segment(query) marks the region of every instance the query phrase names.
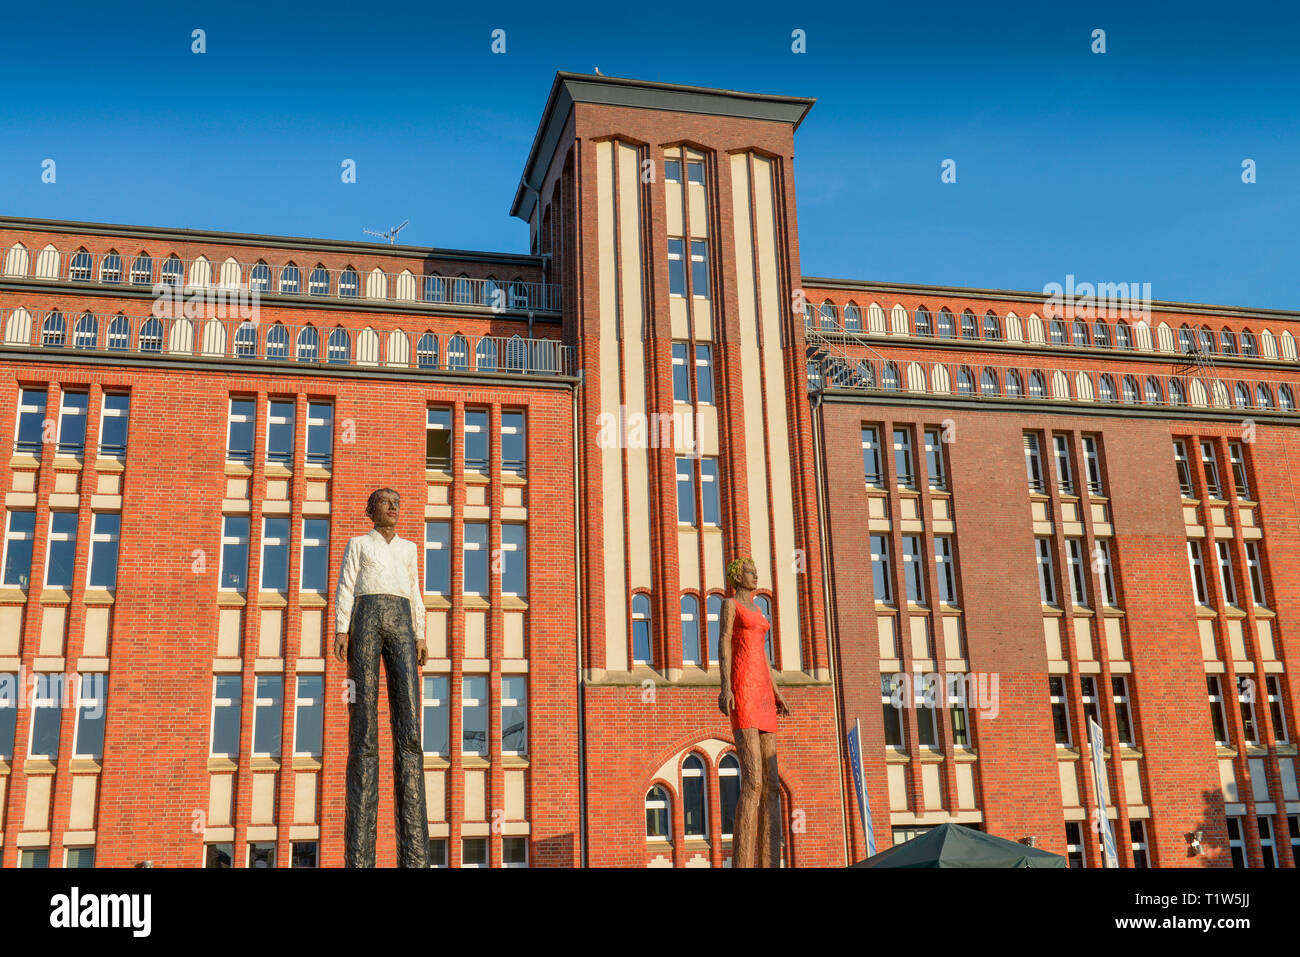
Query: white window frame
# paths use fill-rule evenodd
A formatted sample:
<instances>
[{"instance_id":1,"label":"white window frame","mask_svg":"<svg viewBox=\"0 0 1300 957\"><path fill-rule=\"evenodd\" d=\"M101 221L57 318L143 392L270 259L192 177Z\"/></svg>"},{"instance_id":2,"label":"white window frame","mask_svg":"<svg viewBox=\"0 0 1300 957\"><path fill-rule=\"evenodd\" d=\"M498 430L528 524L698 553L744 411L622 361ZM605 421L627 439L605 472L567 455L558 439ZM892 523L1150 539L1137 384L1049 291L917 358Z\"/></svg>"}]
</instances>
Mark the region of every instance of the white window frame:
<instances>
[{"instance_id":1,"label":"white window frame","mask_svg":"<svg viewBox=\"0 0 1300 957\"><path fill-rule=\"evenodd\" d=\"M451 546L452 524L450 520L433 519L425 522L424 550L423 563L423 588L425 594L436 594L441 595L445 593L430 591L431 577L429 573L429 551L433 550L450 552ZM446 531L446 537L438 540L432 537L433 525L441 525ZM448 591L450 591L450 571L451 565L449 556L448 566L449 572Z\"/></svg>"},{"instance_id":2,"label":"white window frame","mask_svg":"<svg viewBox=\"0 0 1300 957\"><path fill-rule=\"evenodd\" d=\"M862 442L864 474L866 485L872 488L881 489L885 487L882 465L880 441L878 429L873 426L862 426ZM867 469L867 456L869 452L875 463L875 473L874 478Z\"/></svg>"},{"instance_id":3,"label":"white window frame","mask_svg":"<svg viewBox=\"0 0 1300 957\"><path fill-rule=\"evenodd\" d=\"M259 577L259 591L269 591L277 593L283 593L277 588L267 588L265 579L268 567L268 548L283 548L285 560L285 591L289 588L288 568L292 535L292 523L287 516L279 515L264 515L261 542ZM286 538L272 537L268 530L270 521L284 521L286 525Z\"/></svg>"},{"instance_id":4,"label":"white window frame","mask_svg":"<svg viewBox=\"0 0 1300 957\"><path fill-rule=\"evenodd\" d=\"M924 573L924 564L922 558L921 535L905 535L901 538L903 543L902 556L906 603L922 606L926 605L926 585ZM909 585L917 593L915 598L906 594Z\"/></svg>"},{"instance_id":5,"label":"white window frame","mask_svg":"<svg viewBox=\"0 0 1300 957\"><path fill-rule=\"evenodd\" d=\"M1281 678L1276 675L1268 675L1265 679L1265 692L1275 739L1279 743L1290 741L1285 711L1285 702L1281 687Z\"/></svg>"},{"instance_id":6,"label":"white window frame","mask_svg":"<svg viewBox=\"0 0 1300 957\"><path fill-rule=\"evenodd\" d=\"M1243 868L1250 868L1250 863L1244 837L1244 815L1228 815L1225 824L1228 831L1230 857L1233 850L1239 850ZM1236 826L1237 838L1233 839L1232 834L1234 821Z\"/></svg>"},{"instance_id":7,"label":"white window frame","mask_svg":"<svg viewBox=\"0 0 1300 957\"><path fill-rule=\"evenodd\" d=\"M1140 852L1147 863L1143 866L1150 867L1151 861L1145 825L1145 821L1141 819L1130 819L1130 836L1134 827L1140 830L1141 840L1130 840L1130 847L1135 863Z\"/></svg>"},{"instance_id":8,"label":"white window frame","mask_svg":"<svg viewBox=\"0 0 1300 957\"><path fill-rule=\"evenodd\" d=\"M645 834L645 841L653 843L671 843L672 837L672 822L670 810L670 800L668 796L668 789L656 781L647 790L643 805L645 811L657 811L662 810L667 823L667 834L661 835ZM664 799L651 799L650 794L657 789L664 794Z\"/></svg>"},{"instance_id":9,"label":"white window frame","mask_svg":"<svg viewBox=\"0 0 1300 957\"><path fill-rule=\"evenodd\" d=\"M1194 494L1194 488L1192 482L1190 466L1184 442L1180 440L1173 440L1174 456L1182 497L1190 500Z\"/></svg>"},{"instance_id":10,"label":"white window frame","mask_svg":"<svg viewBox=\"0 0 1300 957\"><path fill-rule=\"evenodd\" d=\"M92 512L91 532L87 558L86 587L98 591L110 591L105 586L92 584L95 575L96 565L95 557L99 550L95 547L97 543L110 542L114 543L113 555L114 559L114 581L116 585L117 573L117 565L120 555L120 514L115 512ZM100 518L107 515L118 515L118 533L112 533L100 530Z\"/></svg>"},{"instance_id":11,"label":"white window frame","mask_svg":"<svg viewBox=\"0 0 1300 957\"><path fill-rule=\"evenodd\" d=\"M420 730L422 753L447 759L448 753L424 750L425 730L430 711L437 713L441 710L442 715L446 718L447 730L447 747L449 753L451 746L449 710L450 700L451 676L447 674L424 674L421 680L421 692L422 696L420 714L421 725ZM431 685L436 689L438 678L442 678L446 689L444 697L425 693L425 688Z\"/></svg>"},{"instance_id":12,"label":"white window frame","mask_svg":"<svg viewBox=\"0 0 1300 957\"><path fill-rule=\"evenodd\" d=\"M1215 739L1217 744L1226 746L1230 744L1232 733L1231 726L1228 719L1226 705L1223 692L1222 679L1217 675L1207 675L1207 699L1212 711L1216 712L1222 724L1224 736L1223 740ZM1214 721L1212 720L1212 733L1214 730Z\"/></svg>"},{"instance_id":13,"label":"white window frame","mask_svg":"<svg viewBox=\"0 0 1300 957\"><path fill-rule=\"evenodd\" d=\"M709 833L709 798L707 786L707 764L697 753L691 752L683 761L680 773L681 783L680 799L683 807L683 819L685 827L685 812L686 808L685 799L685 779L689 777L699 777L701 784L702 807L701 824L702 828L701 833L683 832L684 840L707 840ZM687 765L693 756L699 767L688 769Z\"/></svg>"},{"instance_id":14,"label":"white window frame","mask_svg":"<svg viewBox=\"0 0 1300 957\"><path fill-rule=\"evenodd\" d=\"M934 535L936 570L936 577L939 593L938 598L940 603L952 606L957 606L955 565L951 537L946 535Z\"/></svg>"},{"instance_id":15,"label":"white window frame","mask_svg":"<svg viewBox=\"0 0 1300 957\"><path fill-rule=\"evenodd\" d=\"M214 674L212 688L213 705L211 710L210 727L209 756L237 760L239 755L238 749L241 745L242 732L236 734L236 751L232 753L223 752L219 753L215 752L215 742L216 720L218 708L233 708L237 716L242 719L242 701L236 698L217 698L217 690L220 679L233 677L239 680L239 690L241 698L243 693L243 680L241 675L219 674Z\"/></svg>"},{"instance_id":16,"label":"white window frame","mask_svg":"<svg viewBox=\"0 0 1300 957\"><path fill-rule=\"evenodd\" d=\"M297 674L295 684L293 739L293 753L295 757L301 756L317 758L321 757L321 751L304 751L299 748L299 731L303 723L304 713L317 712L316 720L320 724L321 746L323 752L324 745L323 705L324 693L324 685L323 674ZM303 678L322 678L321 698L317 699L303 695Z\"/></svg>"},{"instance_id":17,"label":"white window frame","mask_svg":"<svg viewBox=\"0 0 1300 957\"><path fill-rule=\"evenodd\" d=\"M940 429L924 429L923 434L923 442L926 456L927 476L927 481L929 488L942 491L947 491L948 483L944 460L943 446Z\"/></svg>"},{"instance_id":18,"label":"white window frame","mask_svg":"<svg viewBox=\"0 0 1300 957\"><path fill-rule=\"evenodd\" d=\"M1203 440L1200 445L1202 464L1205 471L1206 491L1209 498L1222 501L1223 491L1217 464L1217 453L1211 441Z\"/></svg>"},{"instance_id":19,"label":"white window frame","mask_svg":"<svg viewBox=\"0 0 1300 957\"><path fill-rule=\"evenodd\" d=\"M1251 586L1252 600L1257 607L1267 608L1263 579L1262 561L1258 543L1253 541L1245 541L1245 549L1247 561L1248 577Z\"/></svg>"},{"instance_id":20,"label":"white window frame","mask_svg":"<svg viewBox=\"0 0 1300 957\"><path fill-rule=\"evenodd\" d=\"M49 514L46 561L43 585L48 588L62 588L71 589L75 581L75 566L77 534L79 519L78 511L51 510ZM53 551L55 542L72 542L74 567L73 580L66 585L52 585L50 581L50 575L53 565ZM74 519L74 527L71 533L54 531L54 518L60 515L71 515Z\"/></svg>"},{"instance_id":21,"label":"white window frame","mask_svg":"<svg viewBox=\"0 0 1300 957\"><path fill-rule=\"evenodd\" d=\"M1108 539L1095 539L1094 559L1097 565L1097 574L1100 581L1101 601L1105 607L1117 607L1117 601L1111 556Z\"/></svg>"},{"instance_id":22,"label":"white window frame","mask_svg":"<svg viewBox=\"0 0 1300 957\"><path fill-rule=\"evenodd\" d=\"M322 594L328 589L329 583L328 565L329 555L329 519L318 516L304 516L301 521L300 569L299 582L299 591L314 594ZM307 588L304 583L307 553L308 548L325 548L326 576L324 585L321 589ZM324 521L326 532L326 538L322 539L308 537L307 525L309 521Z\"/></svg>"},{"instance_id":23,"label":"white window frame","mask_svg":"<svg viewBox=\"0 0 1300 957\"><path fill-rule=\"evenodd\" d=\"M24 453L40 458L43 453L45 424L48 412L48 395L44 390L33 388L24 388L19 390L17 413L15 424L15 451L17 451L18 437L21 433L24 415L36 413L41 416L42 432L41 445L33 452ZM41 397L42 403L38 406L24 401L28 395Z\"/></svg>"},{"instance_id":24,"label":"white window frame","mask_svg":"<svg viewBox=\"0 0 1300 957\"><path fill-rule=\"evenodd\" d=\"M56 454L60 456L68 456L76 458L84 457L86 449L87 429L89 414L89 392L82 390L61 390L60 399L60 409L56 447ZM79 451L71 452L64 449L64 436L68 419L81 418L82 434L81 445ZM81 396L85 398L86 404L84 410L69 406L68 401L69 396Z\"/></svg>"},{"instance_id":25,"label":"white window frame","mask_svg":"<svg viewBox=\"0 0 1300 957\"><path fill-rule=\"evenodd\" d=\"M308 401L307 410L307 417L304 453L308 464L326 468L332 467L334 406L331 401ZM318 429L327 425L330 436L328 458L323 461L311 459L312 434L314 430ZM328 419L313 414L313 410L328 410Z\"/></svg>"},{"instance_id":26,"label":"white window frame","mask_svg":"<svg viewBox=\"0 0 1300 957\"><path fill-rule=\"evenodd\" d=\"M499 715L499 728L502 740L502 748L501 752L503 756L525 756L529 755L530 732L528 710L528 699L527 676L522 674L502 675L501 682L501 697L498 711ZM505 711L507 707L522 707L525 721L524 734L524 746L523 750L513 749L506 749L505 744ZM517 679L522 683L524 690L522 698L508 697L506 690L506 682L510 679Z\"/></svg>"},{"instance_id":27,"label":"white window frame","mask_svg":"<svg viewBox=\"0 0 1300 957\"><path fill-rule=\"evenodd\" d=\"M1087 577L1083 569L1083 540L1078 538L1066 538L1067 554L1070 570L1069 580L1072 604L1078 607L1089 608L1086 584Z\"/></svg>"},{"instance_id":28,"label":"white window frame","mask_svg":"<svg viewBox=\"0 0 1300 957\"><path fill-rule=\"evenodd\" d=\"M8 509L6 513L6 525L3 554L0 558L0 576L8 566L8 553L11 542L22 541L33 541L33 552L28 569L28 588L31 588L30 573L31 563L34 563L35 556L34 551L35 527L34 521L35 513L34 509ZM15 533L13 529L13 515L20 514L33 514L33 529L31 533ZM22 587L17 585L4 586L7 587Z\"/></svg>"},{"instance_id":29,"label":"white window frame","mask_svg":"<svg viewBox=\"0 0 1300 957\"><path fill-rule=\"evenodd\" d=\"M1121 740L1119 744L1130 747L1136 747L1136 729L1134 724L1132 710L1130 703L1131 696L1126 675L1112 675L1111 680L1112 703L1116 713L1116 731L1117 737L1122 731L1123 725L1126 725L1133 740L1127 741ZM1119 712L1122 707L1125 720L1122 725L1119 719ZM1122 692L1115 692L1115 686L1117 681L1122 688Z\"/></svg>"},{"instance_id":30,"label":"white window frame","mask_svg":"<svg viewBox=\"0 0 1300 957\"><path fill-rule=\"evenodd\" d=\"M251 520L249 524L248 538L235 535L228 535L226 529L227 523L229 519L247 518L247 516L224 514L222 518L222 527L219 548L219 590L239 594L246 594L248 589L249 567L249 547L251 535ZM243 590L228 587L221 584L224 580L226 549L227 544L236 545L243 545L245 557L244 586Z\"/></svg>"},{"instance_id":31,"label":"white window frame","mask_svg":"<svg viewBox=\"0 0 1300 957\"><path fill-rule=\"evenodd\" d=\"M680 404L688 404L692 403L691 371L688 364L690 343L685 340L677 340L672 342L670 350L673 379L673 402ZM678 375L679 369L685 381L686 396L682 398L677 395Z\"/></svg>"},{"instance_id":32,"label":"white window frame","mask_svg":"<svg viewBox=\"0 0 1300 957\"><path fill-rule=\"evenodd\" d=\"M1040 600L1043 604L1055 607L1057 606L1053 561L1050 538L1038 537L1035 541L1035 555L1040 587Z\"/></svg>"},{"instance_id":33,"label":"white window frame","mask_svg":"<svg viewBox=\"0 0 1300 957\"><path fill-rule=\"evenodd\" d=\"M1244 714L1240 715L1242 719L1242 738L1247 745L1259 745L1261 740L1259 718L1258 711L1255 706L1255 696L1256 680L1253 676L1241 675L1237 677L1237 699L1240 711L1249 710L1249 718Z\"/></svg>"},{"instance_id":34,"label":"white window frame","mask_svg":"<svg viewBox=\"0 0 1300 957\"><path fill-rule=\"evenodd\" d=\"M1279 865L1276 847L1275 831L1271 815L1257 814L1257 825L1259 833L1259 842L1261 854L1265 861L1272 859L1272 868L1277 868Z\"/></svg>"},{"instance_id":35,"label":"white window frame","mask_svg":"<svg viewBox=\"0 0 1300 957\"><path fill-rule=\"evenodd\" d=\"M893 433L893 442L895 477L895 481L899 488L908 489L915 489L917 484L916 479L916 466L912 451L911 430L906 428L894 428ZM899 473L900 452L907 467L907 476Z\"/></svg>"},{"instance_id":36,"label":"white window frame","mask_svg":"<svg viewBox=\"0 0 1300 957\"><path fill-rule=\"evenodd\" d=\"M89 672L76 675L77 697L75 711L73 737L73 758L102 760L103 741L101 737L99 753L83 752L79 746L83 714L83 710L98 708L100 713L99 720L103 719L106 706L107 675L101 672ZM86 694L87 685L91 688L91 695Z\"/></svg>"},{"instance_id":37,"label":"white window frame","mask_svg":"<svg viewBox=\"0 0 1300 957\"><path fill-rule=\"evenodd\" d=\"M282 674L256 674L254 678L254 692L252 726L252 742L251 753L254 758L270 758L279 759L283 752L284 683ZM271 681L278 680L280 686L279 703L279 726L277 730L277 750L273 752L258 749L258 737L257 733L259 712L263 709L274 706L276 699L262 696L258 687L264 679Z\"/></svg>"},{"instance_id":38,"label":"white window frame","mask_svg":"<svg viewBox=\"0 0 1300 957\"><path fill-rule=\"evenodd\" d=\"M1239 606L1231 555L1231 542L1218 539L1215 543L1216 560L1223 599L1226 604L1235 607Z\"/></svg>"},{"instance_id":39,"label":"white window frame","mask_svg":"<svg viewBox=\"0 0 1300 957\"><path fill-rule=\"evenodd\" d=\"M1243 448L1241 444L1236 442L1230 442L1228 446L1234 481L1236 499L1250 502L1251 498L1249 483L1246 473Z\"/></svg>"},{"instance_id":40,"label":"white window frame","mask_svg":"<svg viewBox=\"0 0 1300 957\"><path fill-rule=\"evenodd\" d=\"M1192 580L1194 601L1199 605L1208 606L1209 602L1208 589L1204 573L1203 555L1198 541L1189 540L1187 544L1189 559L1189 566Z\"/></svg>"},{"instance_id":41,"label":"white window frame","mask_svg":"<svg viewBox=\"0 0 1300 957\"><path fill-rule=\"evenodd\" d=\"M104 392L101 401L100 428L98 440L98 457L120 461L125 455L125 447L120 455L113 453L105 454L103 442L105 427L109 419L124 418L129 422L130 408L130 392ZM108 403L109 396L125 397L127 401L127 406L125 410L111 408Z\"/></svg>"},{"instance_id":42,"label":"white window frame","mask_svg":"<svg viewBox=\"0 0 1300 957\"><path fill-rule=\"evenodd\" d=\"M462 690L461 699L462 713L460 742L461 756L480 756L485 757L492 752L487 735L490 731L490 684L487 674L468 674L462 676ZM466 712L472 708L483 708L485 737L482 751L465 751ZM486 696L482 699L469 696L469 683L477 678L482 680Z\"/></svg>"},{"instance_id":43,"label":"white window frame","mask_svg":"<svg viewBox=\"0 0 1300 957\"><path fill-rule=\"evenodd\" d=\"M1057 483L1058 489L1062 494L1072 496L1076 493L1069 455L1069 436L1055 432L1052 436L1054 458L1057 471Z\"/></svg>"},{"instance_id":44,"label":"white window frame","mask_svg":"<svg viewBox=\"0 0 1300 957\"><path fill-rule=\"evenodd\" d=\"M27 760L42 760L58 762L58 747L61 739L63 718L63 708L67 677L61 672L35 672L32 677L35 682L29 693L31 715L28 736ZM59 714L59 733L56 737L55 752L51 754L38 754L34 752L35 738L38 723L37 712L41 710L56 710ZM23 694L25 689L19 688L19 695Z\"/></svg>"},{"instance_id":45,"label":"white window frame","mask_svg":"<svg viewBox=\"0 0 1300 957\"><path fill-rule=\"evenodd\" d=\"M490 560L488 566L486 580L483 584L487 591L468 591L469 552L490 551L490 526L486 521L462 522L462 540L463 544L462 571L462 594L482 597L486 597L490 594L492 573ZM484 529L487 533L487 540L481 543L470 540L467 533L471 527Z\"/></svg>"},{"instance_id":46,"label":"white window frame","mask_svg":"<svg viewBox=\"0 0 1300 957\"><path fill-rule=\"evenodd\" d=\"M1042 464L1041 447L1038 433L1026 432L1023 436L1023 440L1028 488L1031 493L1043 493L1046 488Z\"/></svg>"},{"instance_id":47,"label":"white window frame","mask_svg":"<svg viewBox=\"0 0 1300 957\"><path fill-rule=\"evenodd\" d=\"M1069 706L1067 676L1063 675L1049 675L1049 708L1054 711L1059 705L1065 718L1066 742L1056 742L1056 747L1062 749L1074 747L1073 728L1071 720ZM1056 694L1052 691L1053 681L1060 681L1060 693ZM1055 736L1055 723L1054 725L1054 738Z\"/></svg>"},{"instance_id":48,"label":"white window frame","mask_svg":"<svg viewBox=\"0 0 1300 957\"><path fill-rule=\"evenodd\" d=\"M250 463L255 455L255 428L257 399L253 398L233 396L229 398L227 437L226 462ZM231 443L233 436L233 424L254 422L254 445L246 458L241 452L238 457L232 457ZM247 414L241 413L237 414L234 409L235 402L252 403L252 412Z\"/></svg>"},{"instance_id":49,"label":"white window frame","mask_svg":"<svg viewBox=\"0 0 1300 957\"><path fill-rule=\"evenodd\" d=\"M267 427L264 439L266 462L291 467L296 457L296 449L294 445L296 426L295 420L296 412L296 401L281 398L272 398L267 401ZM290 447L287 452L288 458L287 466L282 458L273 458L270 440L273 426L286 425L290 426ZM291 410L289 415L274 415L273 410L277 404L282 405L287 404ZM275 453L280 456L285 453Z\"/></svg>"}]
</instances>

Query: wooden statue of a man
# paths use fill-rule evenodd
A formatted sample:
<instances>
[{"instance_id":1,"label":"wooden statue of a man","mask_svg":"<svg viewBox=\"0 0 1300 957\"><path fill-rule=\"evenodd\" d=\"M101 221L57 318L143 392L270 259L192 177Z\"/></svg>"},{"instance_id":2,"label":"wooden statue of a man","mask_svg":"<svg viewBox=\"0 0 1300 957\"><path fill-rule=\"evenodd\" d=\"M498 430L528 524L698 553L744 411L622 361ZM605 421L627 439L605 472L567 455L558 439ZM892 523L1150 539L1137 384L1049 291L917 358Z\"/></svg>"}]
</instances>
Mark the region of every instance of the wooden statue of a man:
<instances>
[{"instance_id":1,"label":"wooden statue of a man","mask_svg":"<svg viewBox=\"0 0 1300 957\"><path fill-rule=\"evenodd\" d=\"M427 867L428 837L420 716L420 668L427 658L424 630L425 611L419 581L419 550L414 543L395 535L400 499L395 489L381 488L370 493L365 512L375 526L371 532L349 539L342 564L335 596L336 620L335 657L346 662L354 694L349 709L349 753L346 773L347 791L344 838L346 867L374 867L378 803L378 743L377 712L379 662L382 655L386 673L395 764L397 843L399 867Z\"/></svg>"}]
</instances>

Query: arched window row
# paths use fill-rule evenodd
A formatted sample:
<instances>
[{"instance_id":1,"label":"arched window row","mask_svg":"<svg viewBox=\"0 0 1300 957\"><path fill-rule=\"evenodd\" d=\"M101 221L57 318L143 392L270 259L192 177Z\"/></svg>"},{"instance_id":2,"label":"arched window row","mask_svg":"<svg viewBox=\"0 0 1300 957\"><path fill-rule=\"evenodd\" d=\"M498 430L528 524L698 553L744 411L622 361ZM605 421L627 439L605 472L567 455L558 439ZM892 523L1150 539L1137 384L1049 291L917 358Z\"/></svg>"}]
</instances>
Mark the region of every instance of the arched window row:
<instances>
[{"instance_id":1,"label":"arched window row","mask_svg":"<svg viewBox=\"0 0 1300 957\"><path fill-rule=\"evenodd\" d=\"M702 750L690 749L680 763L676 788L664 781L656 781L644 794L646 842L672 842L674 834L674 822L680 819L685 840L707 840L712 837L710 819L711 793L716 789L721 820L717 822L718 835L726 841L732 837L741 785L741 765L734 750L729 749L720 754L715 766Z\"/></svg>"}]
</instances>

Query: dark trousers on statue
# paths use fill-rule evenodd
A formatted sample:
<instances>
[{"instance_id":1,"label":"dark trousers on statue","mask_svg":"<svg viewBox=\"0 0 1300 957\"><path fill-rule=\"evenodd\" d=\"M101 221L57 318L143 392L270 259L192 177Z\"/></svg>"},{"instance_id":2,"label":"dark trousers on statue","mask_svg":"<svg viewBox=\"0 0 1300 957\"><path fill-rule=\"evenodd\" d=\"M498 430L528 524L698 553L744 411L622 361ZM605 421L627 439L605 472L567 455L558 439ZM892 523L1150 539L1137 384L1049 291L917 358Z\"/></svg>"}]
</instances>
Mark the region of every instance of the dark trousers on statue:
<instances>
[{"instance_id":1,"label":"dark trousers on statue","mask_svg":"<svg viewBox=\"0 0 1300 957\"><path fill-rule=\"evenodd\" d=\"M391 595L364 595L357 598L353 610L348 647L348 673L355 695L349 707L349 753L347 765L347 796L344 834L346 867L374 867L378 802L378 740L377 711L379 662L382 655L385 669L394 749L394 779L398 862L401 867L427 867L428 839L422 744L420 738L420 680L408 598Z\"/></svg>"}]
</instances>

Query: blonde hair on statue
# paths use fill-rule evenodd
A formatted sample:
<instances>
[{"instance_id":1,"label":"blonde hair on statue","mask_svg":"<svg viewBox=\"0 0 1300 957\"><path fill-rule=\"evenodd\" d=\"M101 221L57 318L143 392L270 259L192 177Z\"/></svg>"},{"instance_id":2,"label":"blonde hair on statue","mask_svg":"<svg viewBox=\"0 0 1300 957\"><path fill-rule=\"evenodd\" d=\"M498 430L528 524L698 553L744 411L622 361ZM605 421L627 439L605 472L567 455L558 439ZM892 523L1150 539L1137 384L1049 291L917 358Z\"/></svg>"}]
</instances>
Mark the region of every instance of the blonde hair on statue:
<instances>
[{"instance_id":1,"label":"blonde hair on statue","mask_svg":"<svg viewBox=\"0 0 1300 957\"><path fill-rule=\"evenodd\" d=\"M735 558L726 565L726 579L729 584L735 584L738 580L744 565L753 563L752 557L745 556Z\"/></svg>"}]
</instances>

